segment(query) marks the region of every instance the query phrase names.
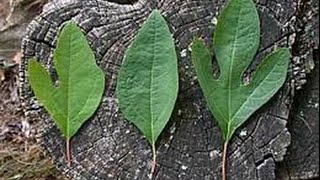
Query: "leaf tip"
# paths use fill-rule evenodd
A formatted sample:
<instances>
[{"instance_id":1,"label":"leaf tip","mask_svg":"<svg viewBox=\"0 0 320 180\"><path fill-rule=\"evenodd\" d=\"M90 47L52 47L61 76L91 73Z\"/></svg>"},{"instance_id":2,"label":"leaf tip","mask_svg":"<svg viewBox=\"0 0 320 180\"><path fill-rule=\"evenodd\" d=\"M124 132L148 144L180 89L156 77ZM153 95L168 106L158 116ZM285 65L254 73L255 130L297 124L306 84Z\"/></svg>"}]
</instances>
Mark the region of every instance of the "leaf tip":
<instances>
[{"instance_id":1,"label":"leaf tip","mask_svg":"<svg viewBox=\"0 0 320 180\"><path fill-rule=\"evenodd\" d=\"M71 20L67 22L64 28L79 28L79 27L75 21L73 20Z\"/></svg>"},{"instance_id":2,"label":"leaf tip","mask_svg":"<svg viewBox=\"0 0 320 180\"><path fill-rule=\"evenodd\" d=\"M286 67L286 69L289 64L289 61L291 57L291 53L289 48L279 48L274 52L275 56L276 54L278 58L276 58L280 60L281 61L277 63L287 66Z\"/></svg>"},{"instance_id":3,"label":"leaf tip","mask_svg":"<svg viewBox=\"0 0 320 180\"><path fill-rule=\"evenodd\" d=\"M152 11L150 16L162 16L161 13L162 12L158 9L156 9Z\"/></svg>"},{"instance_id":4,"label":"leaf tip","mask_svg":"<svg viewBox=\"0 0 320 180\"><path fill-rule=\"evenodd\" d=\"M189 44L188 49L190 52L194 51L192 50L204 44L204 40L202 38L196 37L194 38L193 39L190 45Z\"/></svg>"},{"instance_id":5,"label":"leaf tip","mask_svg":"<svg viewBox=\"0 0 320 180\"><path fill-rule=\"evenodd\" d=\"M69 20L71 21L67 21L66 23L62 28L61 32L59 36L58 41L62 38L61 37L65 36L69 34L72 34L81 32L81 33L83 36L81 28L78 25L74 20ZM59 48L59 45L58 46Z\"/></svg>"},{"instance_id":6,"label":"leaf tip","mask_svg":"<svg viewBox=\"0 0 320 180\"><path fill-rule=\"evenodd\" d=\"M33 75L35 75L35 71L38 69L42 68L42 67L39 62L38 62L36 58L32 57L34 58L29 59L28 66L28 73L29 77Z\"/></svg>"}]
</instances>

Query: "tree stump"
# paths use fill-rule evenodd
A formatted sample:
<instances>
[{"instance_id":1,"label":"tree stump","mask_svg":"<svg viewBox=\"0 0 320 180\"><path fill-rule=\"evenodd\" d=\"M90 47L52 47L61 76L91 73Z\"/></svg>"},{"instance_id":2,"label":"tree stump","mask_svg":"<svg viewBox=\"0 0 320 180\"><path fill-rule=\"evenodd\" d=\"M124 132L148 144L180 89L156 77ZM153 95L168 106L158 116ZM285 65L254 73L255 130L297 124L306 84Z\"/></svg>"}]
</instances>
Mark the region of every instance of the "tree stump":
<instances>
[{"instance_id":1,"label":"tree stump","mask_svg":"<svg viewBox=\"0 0 320 180\"><path fill-rule=\"evenodd\" d=\"M20 68L20 96L27 116L31 119L41 120L41 124L38 128L39 132L39 139L46 151L51 157L58 169L68 177L75 179L102 180L148 180L151 167L151 149L146 140L134 125L125 120L119 111L115 91L117 75L126 49L130 44L141 26L153 9L159 9L167 20L175 41L179 61L180 89L177 102L169 124L157 143L158 160L154 180L216 180L220 179L222 141L219 129L207 107L193 68L188 47L194 37L202 37L211 46L213 28L216 23L215 19L227 0L142 0L117 3L104 0L54 0L45 7L44 12L30 24L22 43L23 56ZM104 70L106 77L106 86L105 93L99 108L93 117L83 125L78 134L71 140L73 157L72 166L68 167L65 160L65 143L64 139L48 115L36 100L30 88L26 72L29 58L35 56L50 72L54 81L58 81L52 60L52 53L55 48L58 33L68 20L74 20L82 29L95 53L98 65ZM228 150L228 179L269 180L276 179L276 163L283 160L291 140L290 134L286 126L293 100L295 89L303 83L299 78L303 75L303 71L294 73L293 69L305 69L298 62L292 61L287 82L277 95L251 117L249 121L238 130L232 141ZM307 61L308 57L295 52L295 43L299 43L297 33L297 24L304 15L298 8L304 3L298 0L258 0L257 4L261 21L261 47L247 74L251 74L264 56L275 48L282 46L290 47L294 57L299 57L303 63Z\"/></svg>"},{"instance_id":2,"label":"tree stump","mask_svg":"<svg viewBox=\"0 0 320 180\"><path fill-rule=\"evenodd\" d=\"M305 89L297 93L291 115L289 120L288 127L292 136L292 141L287 154L285 160L281 165L279 169L282 171L282 179L289 179L289 177L292 179L309 179L319 177L319 54L316 62L315 70L310 76Z\"/></svg>"}]
</instances>

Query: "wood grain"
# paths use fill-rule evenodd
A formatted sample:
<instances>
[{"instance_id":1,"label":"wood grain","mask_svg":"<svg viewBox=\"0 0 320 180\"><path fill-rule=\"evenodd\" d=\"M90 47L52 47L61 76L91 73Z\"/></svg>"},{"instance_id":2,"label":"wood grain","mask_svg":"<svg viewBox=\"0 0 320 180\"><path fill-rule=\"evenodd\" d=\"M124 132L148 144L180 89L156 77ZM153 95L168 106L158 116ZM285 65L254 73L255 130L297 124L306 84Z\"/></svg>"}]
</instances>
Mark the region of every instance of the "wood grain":
<instances>
[{"instance_id":1,"label":"wood grain","mask_svg":"<svg viewBox=\"0 0 320 180\"><path fill-rule=\"evenodd\" d=\"M150 172L152 155L148 144L136 127L124 120L118 109L117 99L115 93L117 74L123 58L124 52L151 11L156 8L160 9L168 22L174 37L179 58L180 91L177 103L170 122L158 143L158 162L155 174L155 180L216 180L220 179L222 139L217 125L207 107L195 76L188 50L189 45L194 37L201 36L210 46L215 22L213 18L218 15L227 0L140 0L133 4L119 4L102 0L55 0L46 6L44 12L30 24L22 44L23 54L22 63L20 67L20 94L27 116L32 119L38 119L43 123L39 139L59 170L72 179L141 180L147 180ZM85 33L96 56L98 64L104 71L107 79L104 97L96 114L82 127L80 131L72 140L73 165L69 168L66 164L64 156L64 141L54 124L36 100L30 89L26 75L26 67L30 57L35 56L46 66L51 73L54 80L57 81L56 75L52 61L52 53L55 47L58 32L63 27L64 23L71 19L77 22ZM296 62L292 61L288 79L285 85L273 99L252 116L250 120L238 131L230 144L228 166L228 173L229 179L250 180L269 180L276 179L276 163L283 160L291 140L290 134L286 126L296 87L292 82L296 76L292 72ZM296 40L297 0L258 0L257 4L262 25L261 46L256 58L248 70L249 76L264 56L276 47L285 46L292 48Z\"/></svg>"}]
</instances>

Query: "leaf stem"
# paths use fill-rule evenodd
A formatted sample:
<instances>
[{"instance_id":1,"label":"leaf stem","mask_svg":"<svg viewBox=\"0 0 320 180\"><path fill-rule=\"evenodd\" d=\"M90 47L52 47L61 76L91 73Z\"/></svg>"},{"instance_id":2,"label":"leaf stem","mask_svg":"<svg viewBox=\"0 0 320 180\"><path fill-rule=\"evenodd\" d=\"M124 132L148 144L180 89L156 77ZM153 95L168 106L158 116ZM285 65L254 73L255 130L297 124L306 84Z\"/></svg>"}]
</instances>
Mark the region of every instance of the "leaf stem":
<instances>
[{"instance_id":1,"label":"leaf stem","mask_svg":"<svg viewBox=\"0 0 320 180\"><path fill-rule=\"evenodd\" d=\"M156 161L157 157L156 152L156 147L154 142L152 145L152 157L153 155L152 162L151 177L151 179L153 179L154 173L156 166Z\"/></svg>"},{"instance_id":2,"label":"leaf stem","mask_svg":"<svg viewBox=\"0 0 320 180\"><path fill-rule=\"evenodd\" d=\"M70 139L67 139L66 142L66 157L67 163L70 168L71 165L71 152Z\"/></svg>"},{"instance_id":3,"label":"leaf stem","mask_svg":"<svg viewBox=\"0 0 320 180\"><path fill-rule=\"evenodd\" d=\"M227 173L226 175L227 171L227 156L228 142L225 142L224 145L223 150L222 169L222 180L227 180Z\"/></svg>"}]
</instances>

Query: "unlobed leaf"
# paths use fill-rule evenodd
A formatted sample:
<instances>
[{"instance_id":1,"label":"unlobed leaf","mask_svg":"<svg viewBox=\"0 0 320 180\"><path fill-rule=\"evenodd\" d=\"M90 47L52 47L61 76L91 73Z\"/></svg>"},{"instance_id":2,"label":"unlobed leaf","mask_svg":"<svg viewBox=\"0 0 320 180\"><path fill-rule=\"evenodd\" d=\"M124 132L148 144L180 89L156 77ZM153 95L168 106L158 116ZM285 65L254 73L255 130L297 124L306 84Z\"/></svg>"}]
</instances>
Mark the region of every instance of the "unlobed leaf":
<instances>
[{"instance_id":1,"label":"unlobed leaf","mask_svg":"<svg viewBox=\"0 0 320 180\"><path fill-rule=\"evenodd\" d=\"M152 145L153 145L164 128L168 121L172 113L177 96L178 90L178 81L177 58L174 44L172 36L164 18L163 18L158 10L154 10L145 23L139 31L134 41L126 52L124 60L118 76L117 89L117 97L119 101L119 107L126 119L135 124L141 131Z\"/></svg>"}]
</instances>

